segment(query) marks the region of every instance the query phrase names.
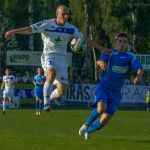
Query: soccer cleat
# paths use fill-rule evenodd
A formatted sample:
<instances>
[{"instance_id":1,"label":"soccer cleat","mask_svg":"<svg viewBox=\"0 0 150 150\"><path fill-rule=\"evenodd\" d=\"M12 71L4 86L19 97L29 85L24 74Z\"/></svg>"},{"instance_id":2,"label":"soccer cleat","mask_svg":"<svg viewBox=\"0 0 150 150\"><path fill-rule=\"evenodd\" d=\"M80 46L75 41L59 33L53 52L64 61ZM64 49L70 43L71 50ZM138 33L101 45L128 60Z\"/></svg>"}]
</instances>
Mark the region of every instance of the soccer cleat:
<instances>
[{"instance_id":1,"label":"soccer cleat","mask_svg":"<svg viewBox=\"0 0 150 150\"><path fill-rule=\"evenodd\" d=\"M82 126L79 130L79 135L82 136L84 135L87 129L87 126L85 124L83 125Z\"/></svg>"},{"instance_id":2,"label":"soccer cleat","mask_svg":"<svg viewBox=\"0 0 150 150\"><path fill-rule=\"evenodd\" d=\"M37 117L39 114L39 112L37 110L35 114Z\"/></svg>"},{"instance_id":3,"label":"soccer cleat","mask_svg":"<svg viewBox=\"0 0 150 150\"><path fill-rule=\"evenodd\" d=\"M84 138L85 136L85 140L87 140L91 138L90 133L86 132L85 131Z\"/></svg>"},{"instance_id":4,"label":"soccer cleat","mask_svg":"<svg viewBox=\"0 0 150 150\"><path fill-rule=\"evenodd\" d=\"M6 112L7 111L3 110L2 114L5 114Z\"/></svg>"},{"instance_id":5,"label":"soccer cleat","mask_svg":"<svg viewBox=\"0 0 150 150\"><path fill-rule=\"evenodd\" d=\"M43 109L45 112L49 112L51 110L51 106L48 104L46 105L45 105Z\"/></svg>"}]
</instances>

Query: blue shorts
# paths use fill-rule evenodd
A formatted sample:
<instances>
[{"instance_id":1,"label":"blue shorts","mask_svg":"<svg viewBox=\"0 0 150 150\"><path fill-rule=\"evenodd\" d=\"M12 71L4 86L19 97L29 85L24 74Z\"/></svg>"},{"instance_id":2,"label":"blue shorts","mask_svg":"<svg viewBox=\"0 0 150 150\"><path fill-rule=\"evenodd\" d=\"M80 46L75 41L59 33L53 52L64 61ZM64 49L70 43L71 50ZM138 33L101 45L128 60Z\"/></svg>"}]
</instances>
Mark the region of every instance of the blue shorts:
<instances>
[{"instance_id":1,"label":"blue shorts","mask_svg":"<svg viewBox=\"0 0 150 150\"><path fill-rule=\"evenodd\" d=\"M36 98L40 98L38 99L43 100L43 90L34 90L34 97Z\"/></svg>"},{"instance_id":2,"label":"blue shorts","mask_svg":"<svg viewBox=\"0 0 150 150\"><path fill-rule=\"evenodd\" d=\"M97 103L101 101L102 102L106 103L107 105L106 113L107 113L112 116L118 109L120 102L122 97L120 91L114 91L113 89L107 88L102 85L99 85L96 90L94 105L92 106L97 107Z\"/></svg>"}]
</instances>

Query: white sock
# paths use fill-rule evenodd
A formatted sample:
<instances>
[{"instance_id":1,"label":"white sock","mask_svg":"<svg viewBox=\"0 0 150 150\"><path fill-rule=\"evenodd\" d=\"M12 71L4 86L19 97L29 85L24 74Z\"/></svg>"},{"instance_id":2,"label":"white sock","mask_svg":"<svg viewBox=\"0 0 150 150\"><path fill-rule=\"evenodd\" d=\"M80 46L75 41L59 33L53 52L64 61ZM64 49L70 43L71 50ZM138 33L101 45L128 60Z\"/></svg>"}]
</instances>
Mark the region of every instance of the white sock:
<instances>
[{"instance_id":1,"label":"white sock","mask_svg":"<svg viewBox=\"0 0 150 150\"><path fill-rule=\"evenodd\" d=\"M51 93L50 98L50 100L56 99L60 97L59 92L58 94L58 89L57 88Z\"/></svg>"},{"instance_id":2,"label":"white sock","mask_svg":"<svg viewBox=\"0 0 150 150\"><path fill-rule=\"evenodd\" d=\"M3 102L3 111L6 111L6 103L4 99Z\"/></svg>"},{"instance_id":3,"label":"white sock","mask_svg":"<svg viewBox=\"0 0 150 150\"><path fill-rule=\"evenodd\" d=\"M52 91L53 84L49 82L45 82L44 85L43 91L44 99L44 104L45 106L48 102L49 104L50 99L50 95Z\"/></svg>"}]
</instances>

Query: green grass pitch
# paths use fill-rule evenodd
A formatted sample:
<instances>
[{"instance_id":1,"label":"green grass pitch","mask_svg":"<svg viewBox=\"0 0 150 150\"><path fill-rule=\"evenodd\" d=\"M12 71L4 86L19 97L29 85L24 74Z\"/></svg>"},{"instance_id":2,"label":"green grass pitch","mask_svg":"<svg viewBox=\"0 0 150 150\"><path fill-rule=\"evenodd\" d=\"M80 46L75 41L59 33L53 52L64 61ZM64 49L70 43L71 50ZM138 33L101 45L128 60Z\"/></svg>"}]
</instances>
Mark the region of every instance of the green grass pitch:
<instances>
[{"instance_id":1,"label":"green grass pitch","mask_svg":"<svg viewBox=\"0 0 150 150\"><path fill-rule=\"evenodd\" d=\"M53 110L48 113L44 113L40 116L35 116L34 111L30 109L24 110L26 109L12 110L7 110L6 115L0 114L0 150L150 150L150 113L145 111L118 111L112 119L108 125L101 130L92 134L92 138L90 140L86 141L78 135L78 131L80 127L89 115L90 110Z\"/></svg>"}]
</instances>

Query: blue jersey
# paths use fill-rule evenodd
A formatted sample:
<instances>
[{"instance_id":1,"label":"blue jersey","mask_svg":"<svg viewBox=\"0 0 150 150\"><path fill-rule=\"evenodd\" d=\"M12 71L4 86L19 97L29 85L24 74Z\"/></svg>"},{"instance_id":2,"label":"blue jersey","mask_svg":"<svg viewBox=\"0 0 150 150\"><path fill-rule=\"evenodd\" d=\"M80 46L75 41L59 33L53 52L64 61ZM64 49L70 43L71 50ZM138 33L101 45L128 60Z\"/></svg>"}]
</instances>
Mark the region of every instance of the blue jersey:
<instances>
[{"instance_id":1,"label":"blue jersey","mask_svg":"<svg viewBox=\"0 0 150 150\"><path fill-rule=\"evenodd\" d=\"M123 88L124 82L130 71L134 70L135 71L139 70L137 69L142 69L142 66L139 61L133 53L127 51L123 52L120 52L116 49L112 49L112 54L108 55L109 54L103 54L101 55L101 59L102 59L106 62L107 66L107 70L103 72L101 77L100 84L117 91L121 91L122 86Z\"/></svg>"},{"instance_id":2,"label":"blue jersey","mask_svg":"<svg viewBox=\"0 0 150 150\"><path fill-rule=\"evenodd\" d=\"M35 82L36 84L34 89L35 91L38 90L36 91L40 90L43 91L43 88L44 84L41 85L40 83L43 82L45 82L46 79L45 76L41 75L38 75L38 74L34 76L32 82Z\"/></svg>"}]
</instances>

